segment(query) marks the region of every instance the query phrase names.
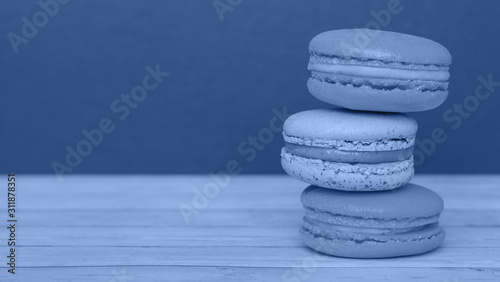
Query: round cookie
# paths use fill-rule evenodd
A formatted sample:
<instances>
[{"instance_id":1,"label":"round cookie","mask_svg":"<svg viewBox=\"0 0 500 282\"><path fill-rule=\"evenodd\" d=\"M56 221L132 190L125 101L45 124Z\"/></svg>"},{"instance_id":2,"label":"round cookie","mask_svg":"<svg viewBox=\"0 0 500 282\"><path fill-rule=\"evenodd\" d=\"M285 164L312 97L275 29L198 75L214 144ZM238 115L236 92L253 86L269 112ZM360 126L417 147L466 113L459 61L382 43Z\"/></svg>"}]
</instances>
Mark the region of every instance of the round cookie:
<instances>
[{"instance_id":1,"label":"round cookie","mask_svg":"<svg viewBox=\"0 0 500 282\"><path fill-rule=\"evenodd\" d=\"M451 64L451 55L445 47L431 40L411 35L385 31L365 29L343 29L324 32L313 38L309 45L310 57L308 68L312 72L308 84L309 92L318 99L331 104L355 110L390 112L413 112L429 110L437 107L444 102L448 94L449 65Z\"/></svg>"},{"instance_id":2,"label":"round cookie","mask_svg":"<svg viewBox=\"0 0 500 282\"><path fill-rule=\"evenodd\" d=\"M300 197L306 211L300 233L305 244L316 251L335 256L357 258L380 258L412 255L427 252L436 248L441 244L445 236L445 232L439 225L438 221L443 208L443 202L439 195L428 189L414 184L407 184L399 189L384 191L361 193L339 191L312 186L305 189Z\"/></svg>"},{"instance_id":3,"label":"round cookie","mask_svg":"<svg viewBox=\"0 0 500 282\"><path fill-rule=\"evenodd\" d=\"M402 186L410 181L414 174L412 153L417 129L417 124L414 119L404 114L359 112L350 111L343 109L317 109L301 112L291 116L284 122L283 133L285 145L281 153L281 164L285 171L290 175L307 183L327 188L350 191L373 191L393 189Z\"/></svg>"}]
</instances>

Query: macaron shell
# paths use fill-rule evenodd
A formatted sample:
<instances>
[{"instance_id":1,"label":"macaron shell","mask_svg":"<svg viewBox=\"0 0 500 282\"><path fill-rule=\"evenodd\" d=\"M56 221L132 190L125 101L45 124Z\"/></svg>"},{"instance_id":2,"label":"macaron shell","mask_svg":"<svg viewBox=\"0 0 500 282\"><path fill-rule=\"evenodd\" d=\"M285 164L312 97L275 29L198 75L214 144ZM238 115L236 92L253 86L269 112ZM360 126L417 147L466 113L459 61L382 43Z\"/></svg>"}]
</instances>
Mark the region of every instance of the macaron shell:
<instances>
[{"instance_id":1,"label":"macaron shell","mask_svg":"<svg viewBox=\"0 0 500 282\"><path fill-rule=\"evenodd\" d=\"M417 122L412 118L404 114L385 113L355 112L343 109L316 109L297 113L291 116L285 121L283 129L284 134L302 138L332 140L339 140L366 141L395 139L414 138L418 128ZM408 148L414 144L408 144Z\"/></svg>"},{"instance_id":2,"label":"macaron shell","mask_svg":"<svg viewBox=\"0 0 500 282\"><path fill-rule=\"evenodd\" d=\"M309 47L310 52L334 56L347 57L352 57L360 59L366 59L379 60L389 62L393 61L398 62L420 64L424 64L447 65L451 64L451 56L448 50L440 44L434 41L421 37L399 33L386 31L367 29L344 29L338 30L326 31L314 37L311 41Z\"/></svg>"},{"instance_id":3,"label":"macaron shell","mask_svg":"<svg viewBox=\"0 0 500 282\"><path fill-rule=\"evenodd\" d=\"M330 239L315 235L301 227L300 234L304 243L309 247L321 253L335 256L355 258L384 258L391 257L406 256L424 253L432 250L438 247L443 241L446 233L440 227L438 232L432 236L423 238L417 236L411 240L403 240L405 241L394 240L379 242L371 240L363 241L362 242L342 239L338 238L334 239Z\"/></svg>"},{"instance_id":4,"label":"macaron shell","mask_svg":"<svg viewBox=\"0 0 500 282\"><path fill-rule=\"evenodd\" d=\"M435 216L440 214L444 207L442 198L434 192L421 186L410 183L398 189L390 191L386 191L366 193L351 193L310 186L303 191L301 195L301 201L304 206L336 215L364 218L372 218L381 220L404 219L409 219Z\"/></svg>"},{"instance_id":5,"label":"macaron shell","mask_svg":"<svg viewBox=\"0 0 500 282\"><path fill-rule=\"evenodd\" d=\"M445 101L448 95L448 90L422 91L415 89L375 89L369 86L362 86L344 85L336 83L330 83L311 78L310 77L307 83L309 92L315 97L323 102L353 110L388 112L416 112L430 110L438 107Z\"/></svg>"},{"instance_id":6,"label":"macaron shell","mask_svg":"<svg viewBox=\"0 0 500 282\"><path fill-rule=\"evenodd\" d=\"M413 163L413 159L397 162L374 164L355 164L332 162L300 157L288 153L283 148L281 162L283 168L289 175L307 183L326 188L348 191L373 191L388 190L400 187L404 185L410 181L414 174Z\"/></svg>"}]
</instances>

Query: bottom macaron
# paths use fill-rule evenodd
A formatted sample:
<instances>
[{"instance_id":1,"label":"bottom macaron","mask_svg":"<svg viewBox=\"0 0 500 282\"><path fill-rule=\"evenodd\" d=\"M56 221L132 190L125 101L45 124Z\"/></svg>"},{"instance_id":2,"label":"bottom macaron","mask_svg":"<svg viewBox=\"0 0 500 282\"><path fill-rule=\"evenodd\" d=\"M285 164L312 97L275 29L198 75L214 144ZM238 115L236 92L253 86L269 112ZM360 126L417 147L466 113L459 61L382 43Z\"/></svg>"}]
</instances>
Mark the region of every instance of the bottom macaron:
<instances>
[{"instance_id":1,"label":"bottom macaron","mask_svg":"<svg viewBox=\"0 0 500 282\"><path fill-rule=\"evenodd\" d=\"M443 201L437 194L426 188L412 184L408 184L398 189L389 191L367 192L360 193L341 191L311 186L302 192L301 200L306 211L300 233L305 245L319 252L335 256L357 258L382 258L415 255L430 251L438 247L443 241L445 234L438 221L443 208Z\"/></svg>"}]
</instances>

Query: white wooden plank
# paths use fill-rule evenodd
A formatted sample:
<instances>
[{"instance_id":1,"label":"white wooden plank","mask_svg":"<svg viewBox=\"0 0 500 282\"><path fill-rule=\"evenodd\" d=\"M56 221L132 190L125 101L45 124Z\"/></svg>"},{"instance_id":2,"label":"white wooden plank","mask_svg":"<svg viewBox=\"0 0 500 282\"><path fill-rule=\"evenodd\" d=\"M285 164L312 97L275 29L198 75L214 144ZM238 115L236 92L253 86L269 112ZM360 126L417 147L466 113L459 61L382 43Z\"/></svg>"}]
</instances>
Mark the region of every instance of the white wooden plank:
<instances>
[{"instance_id":1,"label":"white wooden plank","mask_svg":"<svg viewBox=\"0 0 500 282\"><path fill-rule=\"evenodd\" d=\"M68 176L63 183L59 183L56 178L49 176L21 176L17 177L20 190L19 206L25 210L34 210L47 209L51 210L102 209L126 209L130 210L147 209L177 209L180 203L191 203L194 197L193 188L203 189L203 186L212 180L207 176L81 176L76 175ZM246 209L250 207L256 209L293 209L299 206L298 196L306 185L287 176L233 176L228 187L222 189L217 197L211 200L207 209ZM480 209L500 210L498 203L500 196L500 176L416 176L413 182L423 184L436 191L444 198L446 207L452 209Z\"/></svg>"},{"instance_id":2,"label":"white wooden plank","mask_svg":"<svg viewBox=\"0 0 500 282\"><path fill-rule=\"evenodd\" d=\"M207 175L68 175L63 182L59 182L54 175L18 175L17 180L26 191L52 193L65 193L69 187L73 191L124 192L137 193L144 189L157 190L169 189L171 193L181 193L185 190L189 191L193 188L202 188L206 184L214 180ZM418 174L412 179L413 183L426 186L432 189L447 188L454 189L453 192L467 190L471 187L477 187L496 188L500 187L500 175L460 175ZM239 175L230 177L228 188L233 187L248 187L252 190L241 189L237 191L243 193L255 191L278 192L286 192L290 189L301 188L308 185L286 175Z\"/></svg>"},{"instance_id":3,"label":"white wooden plank","mask_svg":"<svg viewBox=\"0 0 500 282\"><path fill-rule=\"evenodd\" d=\"M159 281L201 281L208 282L231 281L280 281L284 282L303 281L360 281L360 277L364 281L405 281L440 282L489 281L498 281L500 277L500 269L482 268L405 268L388 267L366 268L333 267L329 268L319 267L310 267L314 262L305 261L293 267L278 268L274 267L256 268L232 267L196 267L174 266L129 266L123 267L119 266L113 267L81 267L69 268L65 267L43 268L20 268L14 278L0 272L0 279L7 278L13 281L59 282L76 281L113 281L117 282L144 281L150 282Z\"/></svg>"},{"instance_id":4,"label":"white wooden plank","mask_svg":"<svg viewBox=\"0 0 500 282\"><path fill-rule=\"evenodd\" d=\"M57 228L27 227L21 227L17 242L23 246L132 246L160 247L165 246L175 247L190 246L209 247L213 246L258 247L298 247L302 246L299 234L299 222L295 227L219 227L215 228L199 227L164 227L160 228L144 227L96 227L92 228L86 227L61 227ZM443 247L448 248L500 248L500 228L444 227L447 234Z\"/></svg>"},{"instance_id":5,"label":"white wooden plank","mask_svg":"<svg viewBox=\"0 0 500 282\"><path fill-rule=\"evenodd\" d=\"M411 257L380 259L347 259L322 255L305 247L236 247L232 246L188 247L109 247L105 246L95 247L20 247L18 253L19 267L56 267L65 266L69 267L94 266L140 266L167 265L241 267L293 267L305 261L314 259L318 261L316 267L355 267L361 269L367 267L448 267L479 268L497 268L500 264L500 248L439 248L432 252ZM0 249L4 253L6 248Z\"/></svg>"},{"instance_id":6,"label":"white wooden plank","mask_svg":"<svg viewBox=\"0 0 500 282\"><path fill-rule=\"evenodd\" d=\"M306 185L287 176L245 176L231 177L231 183L186 227L177 207L180 202L191 202L193 188L201 188L212 179L207 176L158 176L152 175L130 176L90 176L70 175L60 184L54 176L19 175L18 180L19 229L18 270L25 271L18 281L65 281L112 280L111 270L124 266L133 273L138 281L161 281L165 277L176 277L175 281L236 281L249 280L256 281L283 280L283 273L295 269L304 270L310 281L331 281L331 277L352 282L368 277L376 281L391 278L395 281L411 280L432 281L463 281L498 280L500 264L500 204L500 175L418 175L413 181L437 191L444 199L446 207L441 222L448 234L442 247L433 252L417 256L379 260L360 260L337 258L320 255L303 246L296 232L303 212L298 197ZM0 266L0 282L6 275L6 266ZM316 260L312 267L301 268L302 264ZM6 230L0 228L0 237L6 238ZM0 252L6 254L6 248L2 245ZM6 196L0 192L0 203Z\"/></svg>"},{"instance_id":7,"label":"white wooden plank","mask_svg":"<svg viewBox=\"0 0 500 282\"><path fill-rule=\"evenodd\" d=\"M19 213L23 226L52 228L59 227L119 227L123 226L131 227L229 227L233 226L264 227L293 227L299 224L304 213L302 207L292 210L255 210L251 209L245 210L203 210L198 216L194 216L188 226L178 210L141 210L137 211L123 210L68 210L64 211L54 210L21 210ZM500 227L500 213L496 210L457 210L445 209L441 216L440 222L442 226L459 227Z\"/></svg>"}]
</instances>

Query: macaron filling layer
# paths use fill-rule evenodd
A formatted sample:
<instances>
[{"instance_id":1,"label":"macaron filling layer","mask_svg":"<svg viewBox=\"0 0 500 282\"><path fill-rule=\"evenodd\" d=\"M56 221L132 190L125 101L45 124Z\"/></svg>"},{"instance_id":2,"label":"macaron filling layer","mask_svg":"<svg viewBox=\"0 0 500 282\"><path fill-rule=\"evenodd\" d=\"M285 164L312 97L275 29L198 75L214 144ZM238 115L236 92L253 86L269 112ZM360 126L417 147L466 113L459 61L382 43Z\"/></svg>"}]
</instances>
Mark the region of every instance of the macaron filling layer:
<instances>
[{"instance_id":1,"label":"macaron filling layer","mask_svg":"<svg viewBox=\"0 0 500 282\"><path fill-rule=\"evenodd\" d=\"M399 218L391 218L381 217L377 218L369 217L349 216L340 214L336 214L326 211L317 209L304 205L305 215L309 219L322 222L329 224L356 227L362 226L369 228L387 228L391 229L400 228L409 228L431 224L439 221L440 214L430 215L417 217ZM367 210L373 211L373 209L369 209Z\"/></svg>"},{"instance_id":2,"label":"macaron filling layer","mask_svg":"<svg viewBox=\"0 0 500 282\"><path fill-rule=\"evenodd\" d=\"M329 148L335 148L339 150L350 151L386 151L404 149L414 146L415 142L415 135L390 139L372 140L340 140L319 138L303 137L294 136L283 132L284 142L291 143L300 145Z\"/></svg>"},{"instance_id":3,"label":"macaron filling layer","mask_svg":"<svg viewBox=\"0 0 500 282\"><path fill-rule=\"evenodd\" d=\"M350 57L346 57L331 55L323 54L314 52L310 52L309 64L326 64L331 65L335 64L348 65L358 65L369 66L382 67L402 69L421 70L442 70L446 71L449 70L449 66L446 64L421 64L404 62L394 61L385 61L374 59L364 58Z\"/></svg>"},{"instance_id":4,"label":"macaron filling layer","mask_svg":"<svg viewBox=\"0 0 500 282\"><path fill-rule=\"evenodd\" d=\"M384 91L397 90L406 90L426 92L438 92L447 91L449 75L449 64L422 64L392 61L383 61L374 59L336 56L335 55L310 52L309 67L311 71L311 80L323 83L336 84L344 86L363 87L368 87L372 89ZM356 70L355 67L365 67L365 70ZM403 72L395 72L392 70L400 70ZM335 70L329 70L329 68L335 68Z\"/></svg>"},{"instance_id":5,"label":"macaron filling layer","mask_svg":"<svg viewBox=\"0 0 500 282\"><path fill-rule=\"evenodd\" d=\"M349 163L378 163L402 161L411 157L413 150L413 146L403 149L383 151L348 151L330 147L330 148L310 146L301 145L285 142L285 148L288 153L307 158L318 159L326 161Z\"/></svg>"},{"instance_id":6,"label":"macaron filling layer","mask_svg":"<svg viewBox=\"0 0 500 282\"><path fill-rule=\"evenodd\" d=\"M305 224L310 224L314 226L328 231L329 232L352 233L364 234L375 235L383 235L402 234L419 231L434 226L438 223L432 223L420 226L405 228L377 228L357 227L338 225L331 224L308 218L304 217L303 219Z\"/></svg>"},{"instance_id":7,"label":"macaron filling layer","mask_svg":"<svg viewBox=\"0 0 500 282\"><path fill-rule=\"evenodd\" d=\"M368 244L380 244L392 242L397 243L413 243L424 242L429 240L443 238L445 233L438 223L435 223L424 226L420 229L399 233L374 234L359 232L357 230L346 232L341 231L328 227L319 227L304 220L300 232L305 235L313 236L315 238L321 238L338 242L342 241L361 245ZM435 246L430 249L436 248ZM348 247L354 247L352 245Z\"/></svg>"},{"instance_id":8,"label":"macaron filling layer","mask_svg":"<svg viewBox=\"0 0 500 282\"><path fill-rule=\"evenodd\" d=\"M449 72L442 70L418 70L404 69L358 65L344 65L336 64L332 65L326 64L319 64L311 63L308 68L309 70L327 73L339 74L353 76L377 78L387 78L407 80L418 80L441 81L447 81L449 78Z\"/></svg>"},{"instance_id":9,"label":"macaron filling layer","mask_svg":"<svg viewBox=\"0 0 500 282\"><path fill-rule=\"evenodd\" d=\"M345 75L312 71L310 80L332 84L337 84L345 86L362 87L369 87L376 90L406 90L429 91L446 91L448 87L448 81L433 81L411 80L405 80L389 78L377 78ZM312 82L309 80L308 84Z\"/></svg>"}]
</instances>

